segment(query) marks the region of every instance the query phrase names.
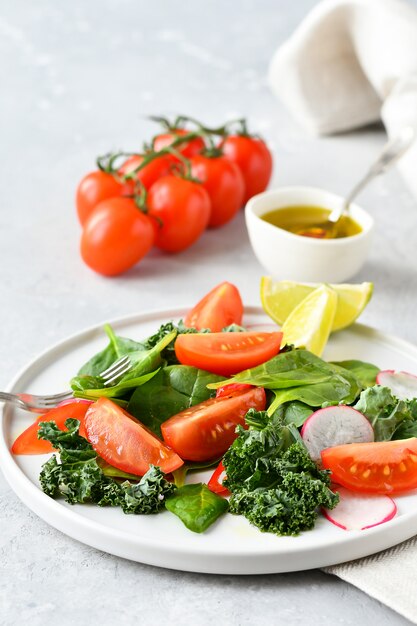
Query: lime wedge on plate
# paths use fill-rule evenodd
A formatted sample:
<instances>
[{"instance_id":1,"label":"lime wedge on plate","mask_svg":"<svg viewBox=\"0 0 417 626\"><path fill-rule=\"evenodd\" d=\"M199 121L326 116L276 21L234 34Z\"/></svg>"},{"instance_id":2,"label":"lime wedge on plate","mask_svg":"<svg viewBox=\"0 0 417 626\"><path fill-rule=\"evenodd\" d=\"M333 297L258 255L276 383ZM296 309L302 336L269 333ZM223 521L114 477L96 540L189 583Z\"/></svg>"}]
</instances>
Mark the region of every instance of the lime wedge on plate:
<instances>
[{"instance_id":1,"label":"lime wedge on plate","mask_svg":"<svg viewBox=\"0 0 417 626\"><path fill-rule=\"evenodd\" d=\"M298 283L290 281L274 281L271 277L265 276L261 280L261 302L266 313L278 324L282 325L291 313L300 302L314 291L319 285ZM369 282L358 284L337 284L329 286L336 291L338 298L337 306L332 328L332 332L345 328L354 322L364 309L372 296L373 284Z\"/></svg>"},{"instance_id":2,"label":"lime wedge on plate","mask_svg":"<svg viewBox=\"0 0 417 626\"><path fill-rule=\"evenodd\" d=\"M296 306L287 318L281 329L283 333L283 341L287 344L293 344L297 347L304 347L320 357L326 344L332 328L338 301L336 292L330 287L326 285L322 285L314 290Z\"/></svg>"}]
</instances>

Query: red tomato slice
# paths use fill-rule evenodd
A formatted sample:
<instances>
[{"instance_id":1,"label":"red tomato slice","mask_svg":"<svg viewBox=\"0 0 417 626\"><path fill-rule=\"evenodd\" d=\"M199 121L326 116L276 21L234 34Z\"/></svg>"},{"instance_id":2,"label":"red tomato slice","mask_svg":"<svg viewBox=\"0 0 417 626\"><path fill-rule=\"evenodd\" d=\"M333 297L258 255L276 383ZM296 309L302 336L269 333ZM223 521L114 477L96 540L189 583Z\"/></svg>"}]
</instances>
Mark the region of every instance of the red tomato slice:
<instances>
[{"instance_id":1,"label":"red tomato slice","mask_svg":"<svg viewBox=\"0 0 417 626\"><path fill-rule=\"evenodd\" d=\"M146 427L109 399L102 397L89 408L85 416L85 426L88 439L99 456L115 467L129 473L143 476L149 468L150 464L160 467L163 472L168 473L183 465L183 461L175 452L171 450Z\"/></svg>"},{"instance_id":2,"label":"red tomato slice","mask_svg":"<svg viewBox=\"0 0 417 626\"><path fill-rule=\"evenodd\" d=\"M353 491L383 494L396 494L417 488L417 438L410 439L370 443L347 444L325 449L321 452L323 468L331 470L333 481Z\"/></svg>"},{"instance_id":3,"label":"red tomato slice","mask_svg":"<svg viewBox=\"0 0 417 626\"><path fill-rule=\"evenodd\" d=\"M232 394L238 393L253 388L253 386L248 384L231 383L222 387L219 387L216 391L216 398L220 398L229 396Z\"/></svg>"},{"instance_id":4,"label":"red tomato slice","mask_svg":"<svg viewBox=\"0 0 417 626\"><path fill-rule=\"evenodd\" d=\"M185 318L184 323L187 327L191 327L200 330L208 328L213 332L219 332L227 326L233 323L241 325L243 313L243 306L240 294L237 288L232 284L228 282L223 282L214 288L198 302L196 306L189 312Z\"/></svg>"},{"instance_id":5,"label":"red tomato slice","mask_svg":"<svg viewBox=\"0 0 417 626\"><path fill-rule=\"evenodd\" d=\"M237 333L209 333L183 334L178 336L175 343L175 352L180 364L193 366L219 375L230 376L249 368L254 367L269 360L278 354L282 338L282 333L235 332Z\"/></svg>"},{"instance_id":6,"label":"red tomato slice","mask_svg":"<svg viewBox=\"0 0 417 626\"><path fill-rule=\"evenodd\" d=\"M66 430L65 425L66 419L71 418L77 419L81 422L80 427L79 434L84 437L86 436L84 424L84 416L91 402L72 402L51 410L46 414L37 418L23 433L17 437L11 449L13 454L25 454L29 455L40 454L47 454L53 452L53 448L49 441L42 440L37 438L38 426L40 422L45 422L54 421L61 430Z\"/></svg>"},{"instance_id":7,"label":"red tomato slice","mask_svg":"<svg viewBox=\"0 0 417 626\"><path fill-rule=\"evenodd\" d=\"M223 455L237 436L235 430L238 424L245 426L244 418L249 409L264 410L266 403L265 392L263 388L255 387L248 391L225 398L216 398L208 400L183 411L172 417L162 424L161 429L164 441L184 459L194 461L206 461Z\"/></svg>"},{"instance_id":8,"label":"red tomato slice","mask_svg":"<svg viewBox=\"0 0 417 626\"><path fill-rule=\"evenodd\" d=\"M223 487L223 482L226 476L224 467L222 461L221 461L211 477L207 485L210 490L214 493L225 496L230 495L230 491L224 486Z\"/></svg>"}]
</instances>

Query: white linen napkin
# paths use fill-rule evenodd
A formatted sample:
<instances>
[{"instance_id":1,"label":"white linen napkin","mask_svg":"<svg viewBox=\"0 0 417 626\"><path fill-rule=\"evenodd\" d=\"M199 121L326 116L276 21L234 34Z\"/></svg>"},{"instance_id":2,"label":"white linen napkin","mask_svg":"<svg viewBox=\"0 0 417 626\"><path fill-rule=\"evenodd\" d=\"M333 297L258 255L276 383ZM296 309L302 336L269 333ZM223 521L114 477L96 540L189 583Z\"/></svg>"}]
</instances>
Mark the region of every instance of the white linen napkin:
<instances>
[{"instance_id":1,"label":"white linen napkin","mask_svg":"<svg viewBox=\"0 0 417 626\"><path fill-rule=\"evenodd\" d=\"M417 9L399 0L323 0L311 11L293 34L274 54L269 71L269 80L271 88L303 126L316 134L329 134L344 131L382 120L390 137L395 136L400 128L406 125L417 127ZM399 163L399 168L412 192L417 199L417 141Z\"/></svg>"}]
</instances>

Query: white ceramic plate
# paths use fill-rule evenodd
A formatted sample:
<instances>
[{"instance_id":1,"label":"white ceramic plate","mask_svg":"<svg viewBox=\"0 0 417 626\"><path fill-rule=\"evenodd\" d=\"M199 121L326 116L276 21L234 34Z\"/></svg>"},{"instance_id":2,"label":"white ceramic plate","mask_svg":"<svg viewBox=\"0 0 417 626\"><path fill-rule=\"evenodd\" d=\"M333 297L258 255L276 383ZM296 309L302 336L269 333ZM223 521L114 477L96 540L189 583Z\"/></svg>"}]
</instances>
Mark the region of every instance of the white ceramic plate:
<instances>
[{"instance_id":1,"label":"white ceramic plate","mask_svg":"<svg viewBox=\"0 0 417 626\"><path fill-rule=\"evenodd\" d=\"M174 569L217 574L260 574L286 572L326 566L366 556L392 546L414 535L417 527L417 495L397 497L398 514L393 520L365 531L343 531L320 516L314 530L306 532L298 537L280 537L260 532L240 516L226 515L201 536L187 530L179 519L167 512L152 516L125 516L120 510L87 505L69 505L60 500L52 500L39 489L38 478L40 468L47 456L12 456L9 449L14 439L32 420L29 414L5 407L0 434L0 466L12 488L25 504L44 520L67 535L96 548L131 560ZM100 326L73 336L51 348L25 367L10 385L9 390L42 393L58 392L67 388L69 379L89 357L103 347L107 341ZM417 373L417 348L401 340L384 335L364 325L354 325L351 329L335 334L329 343L325 356L328 360L360 359L375 363L383 369L400 369ZM168 310L122 318L111 323L120 335L139 340L153 333L161 323L184 316L184 310ZM245 324L268 323L260 308L246 308ZM195 481L209 477L207 473L193 476Z\"/></svg>"}]
</instances>

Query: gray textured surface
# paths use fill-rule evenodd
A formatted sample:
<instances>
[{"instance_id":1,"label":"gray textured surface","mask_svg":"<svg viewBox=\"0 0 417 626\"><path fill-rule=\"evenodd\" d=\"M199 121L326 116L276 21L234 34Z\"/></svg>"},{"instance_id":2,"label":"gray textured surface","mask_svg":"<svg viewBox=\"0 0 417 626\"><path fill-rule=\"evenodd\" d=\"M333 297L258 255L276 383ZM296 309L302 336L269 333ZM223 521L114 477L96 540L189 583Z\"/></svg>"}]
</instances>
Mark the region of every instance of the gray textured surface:
<instances>
[{"instance_id":1,"label":"gray textured surface","mask_svg":"<svg viewBox=\"0 0 417 626\"><path fill-rule=\"evenodd\" d=\"M127 275L114 281L97 277L82 265L77 252L79 228L74 215L73 196L78 179L93 165L93 157L113 147L134 148L154 130L144 119L145 114L185 112L215 123L237 114L248 115L252 127L269 137L276 157L274 184L314 184L342 193L356 179L384 139L379 129L321 140L305 136L270 94L265 81L267 62L274 50L315 2L311 0L247 0L237 3L212 0L179 3L135 0L74 2L3 0L0 9L0 248L2 256L0 267L0 389L28 359L54 342L86 326L112 317L156 307L190 303L223 278L238 283L246 302L257 303L259 277L263 274L249 247L242 216L222 230L208 233L195 247L180 256L168 257L155 252ZM317 571L294 574L242 578L185 574L131 563L90 549L58 533L34 516L18 499L0 476L0 623L39 625L52 620L60 625L97 623L206 625L213 622L228 625L286 624L401 625L409 622L349 585ZM364 193L361 203L379 219L371 259L357 280L373 280L377 288L363 321L417 343L415 308L417 303L416 206L396 173L391 174Z\"/></svg>"}]
</instances>

